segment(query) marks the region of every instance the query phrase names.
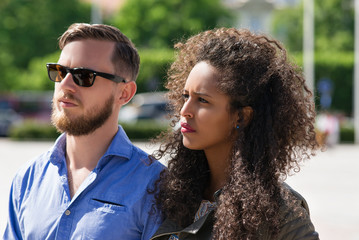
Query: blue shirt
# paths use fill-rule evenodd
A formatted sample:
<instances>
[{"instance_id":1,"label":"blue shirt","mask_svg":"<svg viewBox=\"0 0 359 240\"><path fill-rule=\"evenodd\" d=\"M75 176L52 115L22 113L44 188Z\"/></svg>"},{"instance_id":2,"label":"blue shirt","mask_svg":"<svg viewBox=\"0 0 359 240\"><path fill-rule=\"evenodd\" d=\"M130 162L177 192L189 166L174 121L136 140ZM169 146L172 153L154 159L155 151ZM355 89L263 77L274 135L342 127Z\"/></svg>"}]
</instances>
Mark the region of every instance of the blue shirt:
<instances>
[{"instance_id":1,"label":"blue shirt","mask_svg":"<svg viewBox=\"0 0 359 240\"><path fill-rule=\"evenodd\" d=\"M154 194L148 194L147 189L153 189L154 182L158 179L159 175L164 166L156 160L151 163L146 153L133 145L120 125L119 130L106 152L100 160L95 168L84 181L71 200L70 197L65 156L66 142L65 134L61 135L51 149L26 165L16 174L11 187L9 206L9 217L3 239L33 239L37 240L48 239L119 239L130 240L149 239L161 223L161 218L159 212L151 213Z\"/></svg>"}]
</instances>

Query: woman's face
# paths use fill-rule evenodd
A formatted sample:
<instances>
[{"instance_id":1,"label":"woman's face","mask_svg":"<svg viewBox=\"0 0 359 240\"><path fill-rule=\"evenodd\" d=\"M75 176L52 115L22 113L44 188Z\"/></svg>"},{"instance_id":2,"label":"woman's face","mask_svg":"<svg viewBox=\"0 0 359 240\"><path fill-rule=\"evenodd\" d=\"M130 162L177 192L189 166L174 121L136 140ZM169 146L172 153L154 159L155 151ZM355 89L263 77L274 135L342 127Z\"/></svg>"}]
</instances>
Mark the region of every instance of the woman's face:
<instances>
[{"instance_id":1,"label":"woman's face","mask_svg":"<svg viewBox=\"0 0 359 240\"><path fill-rule=\"evenodd\" d=\"M218 76L214 67L205 62L198 62L191 71L186 81L183 93L183 95L185 102L181 110L181 130L183 137L183 143L185 147L195 150L206 150L222 151L232 146L233 140L233 136L238 118L238 114L229 114L229 97L226 95L218 91L216 87Z\"/></svg>"}]
</instances>

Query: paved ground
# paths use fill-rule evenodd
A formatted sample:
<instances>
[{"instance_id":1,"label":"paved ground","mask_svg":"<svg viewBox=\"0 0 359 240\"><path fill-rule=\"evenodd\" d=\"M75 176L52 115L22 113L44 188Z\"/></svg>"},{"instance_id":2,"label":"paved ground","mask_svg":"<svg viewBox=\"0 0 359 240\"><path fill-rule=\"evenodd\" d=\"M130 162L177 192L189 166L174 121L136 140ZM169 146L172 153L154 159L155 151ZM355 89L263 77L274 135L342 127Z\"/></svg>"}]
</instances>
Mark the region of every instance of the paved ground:
<instances>
[{"instance_id":1,"label":"paved ground","mask_svg":"<svg viewBox=\"0 0 359 240\"><path fill-rule=\"evenodd\" d=\"M313 223L320 235L321 239L328 240L359 240L359 175L358 171L359 167L359 145L339 145L328 149L326 152L320 153L314 158L304 164L300 173L294 176L288 178L287 182L305 197L309 204ZM19 167L26 161L34 157L48 149L52 144L52 142L14 142L0 137L0 158L3 166L0 170L0 235L1 237L6 223L7 211L8 193L12 178ZM134 143L148 152L152 151L148 144L144 143Z\"/></svg>"}]
</instances>

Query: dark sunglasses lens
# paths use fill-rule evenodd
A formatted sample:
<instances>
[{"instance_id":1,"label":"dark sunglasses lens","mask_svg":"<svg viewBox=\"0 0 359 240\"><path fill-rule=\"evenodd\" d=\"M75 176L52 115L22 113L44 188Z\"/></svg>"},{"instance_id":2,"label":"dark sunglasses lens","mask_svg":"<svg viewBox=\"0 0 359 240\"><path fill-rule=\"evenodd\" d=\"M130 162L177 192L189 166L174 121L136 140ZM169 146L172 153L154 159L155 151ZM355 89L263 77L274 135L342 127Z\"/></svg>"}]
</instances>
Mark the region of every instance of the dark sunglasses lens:
<instances>
[{"instance_id":1,"label":"dark sunglasses lens","mask_svg":"<svg viewBox=\"0 0 359 240\"><path fill-rule=\"evenodd\" d=\"M91 71L84 69L77 69L73 71L72 76L73 74L73 79L77 85L85 87L89 87L93 85L94 79L94 73Z\"/></svg>"},{"instance_id":2,"label":"dark sunglasses lens","mask_svg":"<svg viewBox=\"0 0 359 240\"><path fill-rule=\"evenodd\" d=\"M57 65L49 65L48 68L48 72L50 80L54 81L55 82L61 82L66 75L67 74L65 69L61 66Z\"/></svg>"}]
</instances>

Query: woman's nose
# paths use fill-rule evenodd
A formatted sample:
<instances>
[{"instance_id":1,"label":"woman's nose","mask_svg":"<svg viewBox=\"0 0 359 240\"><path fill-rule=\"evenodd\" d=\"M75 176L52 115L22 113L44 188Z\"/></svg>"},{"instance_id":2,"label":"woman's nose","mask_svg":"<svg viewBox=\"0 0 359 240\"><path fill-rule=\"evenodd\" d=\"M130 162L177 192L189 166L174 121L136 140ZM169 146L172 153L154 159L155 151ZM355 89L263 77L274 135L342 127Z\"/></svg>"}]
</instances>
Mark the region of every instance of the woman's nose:
<instances>
[{"instance_id":1,"label":"woman's nose","mask_svg":"<svg viewBox=\"0 0 359 240\"><path fill-rule=\"evenodd\" d=\"M181 116L189 118L193 118L194 114L193 115L192 106L191 108L192 103L191 103L190 99L187 99L187 101L185 101L182 107L180 112Z\"/></svg>"}]
</instances>

